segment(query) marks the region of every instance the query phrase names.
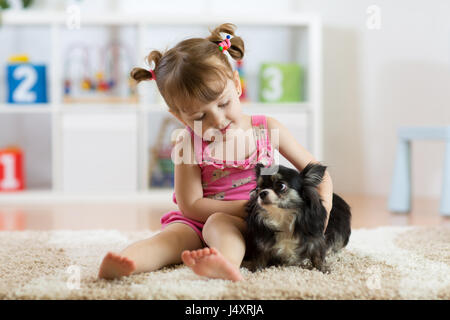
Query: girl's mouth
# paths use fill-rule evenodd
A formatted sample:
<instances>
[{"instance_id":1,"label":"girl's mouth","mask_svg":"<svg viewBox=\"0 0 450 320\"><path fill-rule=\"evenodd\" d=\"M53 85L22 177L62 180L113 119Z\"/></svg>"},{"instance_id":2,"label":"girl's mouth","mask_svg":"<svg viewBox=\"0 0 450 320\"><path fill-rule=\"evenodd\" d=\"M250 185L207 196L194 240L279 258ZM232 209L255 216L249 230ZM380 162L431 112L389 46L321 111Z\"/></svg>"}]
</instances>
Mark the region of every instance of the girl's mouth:
<instances>
[{"instance_id":1,"label":"girl's mouth","mask_svg":"<svg viewBox=\"0 0 450 320\"><path fill-rule=\"evenodd\" d=\"M222 134L224 134L231 124L231 121L226 127L220 130Z\"/></svg>"}]
</instances>

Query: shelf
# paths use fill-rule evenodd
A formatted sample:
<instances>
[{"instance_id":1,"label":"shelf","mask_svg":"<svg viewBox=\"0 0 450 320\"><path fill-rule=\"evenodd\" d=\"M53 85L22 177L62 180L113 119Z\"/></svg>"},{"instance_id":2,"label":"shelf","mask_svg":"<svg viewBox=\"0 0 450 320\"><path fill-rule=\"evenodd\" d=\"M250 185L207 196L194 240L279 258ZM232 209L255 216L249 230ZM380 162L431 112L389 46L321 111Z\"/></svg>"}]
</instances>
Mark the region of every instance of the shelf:
<instances>
[{"instance_id":1,"label":"shelf","mask_svg":"<svg viewBox=\"0 0 450 320\"><path fill-rule=\"evenodd\" d=\"M254 113L259 113L259 112L263 113L267 112L272 113L303 113L308 112L310 108L310 104L303 102L299 102L297 103L242 103L243 111L246 111Z\"/></svg>"},{"instance_id":2,"label":"shelf","mask_svg":"<svg viewBox=\"0 0 450 320\"><path fill-rule=\"evenodd\" d=\"M93 112L91 113L110 112L136 112L139 108L139 104L106 104L84 103L82 104L62 104L60 110L63 112L71 112L86 113Z\"/></svg>"},{"instance_id":3,"label":"shelf","mask_svg":"<svg viewBox=\"0 0 450 320\"><path fill-rule=\"evenodd\" d=\"M172 202L173 189L150 189L150 190L127 194L119 193L91 194L86 194L66 193L48 190L29 190L18 192L0 192L0 204L47 204L75 202L108 202L131 203L163 203Z\"/></svg>"},{"instance_id":4,"label":"shelf","mask_svg":"<svg viewBox=\"0 0 450 320\"><path fill-rule=\"evenodd\" d=\"M12 113L10 114L19 113L50 113L52 110L52 106L49 104L0 104L0 113Z\"/></svg>"},{"instance_id":5,"label":"shelf","mask_svg":"<svg viewBox=\"0 0 450 320\"><path fill-rule=\"evenodd\" d=\"M301 14L258 14L253 16L232 14L228 15L218 15L205 13L196 15L190 15L173 14L169 15L161 14L153 14L149 13L141 14L132 13L128 14L116 13L110 13L102 15L98 14L96 15L83 13L80 17L80 24L95 25L138 25L142 24L157 25L206 25L220 23L227 21L233 21L233 23L244 26L252 25L259 26L307 26L317 20L317 15L307 13ZM59 24L65 25L67 22L67 13L56 11L27 10L23 12L5 12L1 14L1 23L5 25L36 25Z\"/></svg>"},{"instance_id":6,"label":"shelf","mask_svg":"<svg viewBox=\"0 0 450 320\"><path fill-rule=\"evenodd\" d=\"M272 103L250 102L242 102L241 104L244 112L262 112L260 113L268 112L291 113L303 113L308 112L310 108L310 104L306 102L286 103ZM167 106L163 104L144 104L144 110L150 113L153 112L167 112Z\"/></svg>"},{"instance_id":7,"label":"shelf","mask_svg":"<svg viewBox=\"0 0 450 320\"><path fill-rule=\"evenodd\" d=\"M146 104L142 105L138 104L124 104L92 103L65 103L60 105L59 110L65 112L102 112L121 111L125 112L130 111L134 112L142 108L147 112L168 112L168 107L163 104ZM244 102L242 105L244 111L291 113L304 113L309 111L310 104L305 102L293 103L274 103ZM51 104L33 105L16 105L2 104L0 107L0 113L51 113L53 109Z\"/></svg>"},{"instance_id":8,"label":"shelf","mask_svg":"<svg viewBox=\"0 0 450 320\"><path fill-rule=\"evenodd\" d=\"M108 104L114 105L115 104L137 104L138 100L137 96L128 97L104 96L99 96L94 95L87 97L80 97L76 98L70 97L63 97L63 104L97 104L101 105Z\"/></svg>"}]
</instances>

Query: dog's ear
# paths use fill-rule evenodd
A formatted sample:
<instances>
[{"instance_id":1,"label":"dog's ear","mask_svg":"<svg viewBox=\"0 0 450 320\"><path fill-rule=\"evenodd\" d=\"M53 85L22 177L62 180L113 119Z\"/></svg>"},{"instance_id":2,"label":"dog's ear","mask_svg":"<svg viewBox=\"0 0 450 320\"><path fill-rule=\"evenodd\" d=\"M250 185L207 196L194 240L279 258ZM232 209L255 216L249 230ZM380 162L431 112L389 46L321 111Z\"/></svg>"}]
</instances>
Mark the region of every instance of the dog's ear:
<instances>
[{"instance_id":1,"label":"dog's ear","mask_svg":"<svg viewBox=\"0 0 450 320\"><path fill-rule=\"evenodd\" d=\"M305 186L311 186L315 187L319 185L322 181L326 168L327 167L317 163L309 163L300 173L300 177L301 177Z\"/></svg>"},{"instance_id":2,"label":"dog's ear","mask_svg":"<svg viewBox=\"0 0 450 320\"><path fill-rule=\"evenodd\" d=\"M262 163L257 163L255 167L256 178L257 177L259 177L261 172L261 169L265 167L264 166Z\"/></svg>"}]
</instances>

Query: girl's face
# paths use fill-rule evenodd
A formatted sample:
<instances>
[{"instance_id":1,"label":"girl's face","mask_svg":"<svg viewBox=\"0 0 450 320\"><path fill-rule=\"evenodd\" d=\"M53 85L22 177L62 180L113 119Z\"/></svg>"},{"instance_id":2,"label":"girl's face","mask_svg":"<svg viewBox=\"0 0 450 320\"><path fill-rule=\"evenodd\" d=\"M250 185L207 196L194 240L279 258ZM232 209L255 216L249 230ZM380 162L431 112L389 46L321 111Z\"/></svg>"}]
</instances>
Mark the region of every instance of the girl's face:
<instances>
[{"instance_id":1,"label":"girl's face","mask_svg":"<svg viewBox=\"0 0 450 320\"><path fill-rule=\"evenodd\" d=\"M234 80L229 79L225 88L217 100L205 105L195 105L185 112L181 111L176 113L169 111L183 123L188 126L198 134L200 133L194 130L194 123L197 121L201 122L202 132L201 132L203 140L211 140L210 137L205 136L205 132L210 129L215 129L220 130L224 138L226 137L226 130L233 129L244 128L243 123L243 116L239 98L239 97L242 92L238 71L234 71Z\"/></svg>"}]
</instances>

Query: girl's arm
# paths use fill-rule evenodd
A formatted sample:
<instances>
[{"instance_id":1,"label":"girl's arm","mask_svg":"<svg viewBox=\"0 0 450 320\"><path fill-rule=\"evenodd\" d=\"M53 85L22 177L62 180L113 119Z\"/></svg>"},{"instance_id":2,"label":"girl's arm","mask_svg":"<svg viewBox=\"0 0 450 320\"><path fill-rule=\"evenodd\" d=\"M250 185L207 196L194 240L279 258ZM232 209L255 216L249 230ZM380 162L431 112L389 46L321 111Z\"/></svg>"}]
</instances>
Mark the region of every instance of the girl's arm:
<instances>
[{"instance_id":1,"label":"girl's arm","mask_svg":"<svg viewBox=\"0 0 450 320\"><path fill-rule=\"evenodd\" d=\"M185 163L175 164L174 176L176 200L179 208L182 212L184 216L204 223L210 215L217 212L221 212L237 216L244 217L246 214L245 208L246 200L223 201L206 198L203 197L203 190L201 180L201 171L198 165L194 163L193 152L193 148L191 144L190 157L185 157L187 164ZM181 152L180 154L181 158L183 156Z\"/></svg>"},{"instance_id":2,"label":"girl's arm","mask_svg":"<svg viewBox=\"0 0 450 320\"><path fill-rule=\"evenodd\" d=\"M202 189L200 168L196 164L192 165L188 164L175 165L175 190L177 202L179 208L187 218L190 218L201 222L205 222L209 216L216 212L220 212L241 217L245 217L246 213L245 208L246 200L223 201L214 199L204 198Z\"/></svg>"},{"instance_id":3,"label":"girl's arm","mask_svg":"<svg viewBox=\"0 0 450 320\"><path fill-rule=\"evenodd\" d=\"M308 163L318 161L307 150L300 145L286 127L278 121L271 117L267 117L267 124L272 145L291 163L300 171L304 169ZM333 188L331 177L326 169L322 182L318 187L318 191L322 200L322 202L327 212L327 218L325 222L325 232L328 222L330 212L332 208ZM272 130L278 130L278 139L272 139Z\"/></svg>"}]
</instances>

